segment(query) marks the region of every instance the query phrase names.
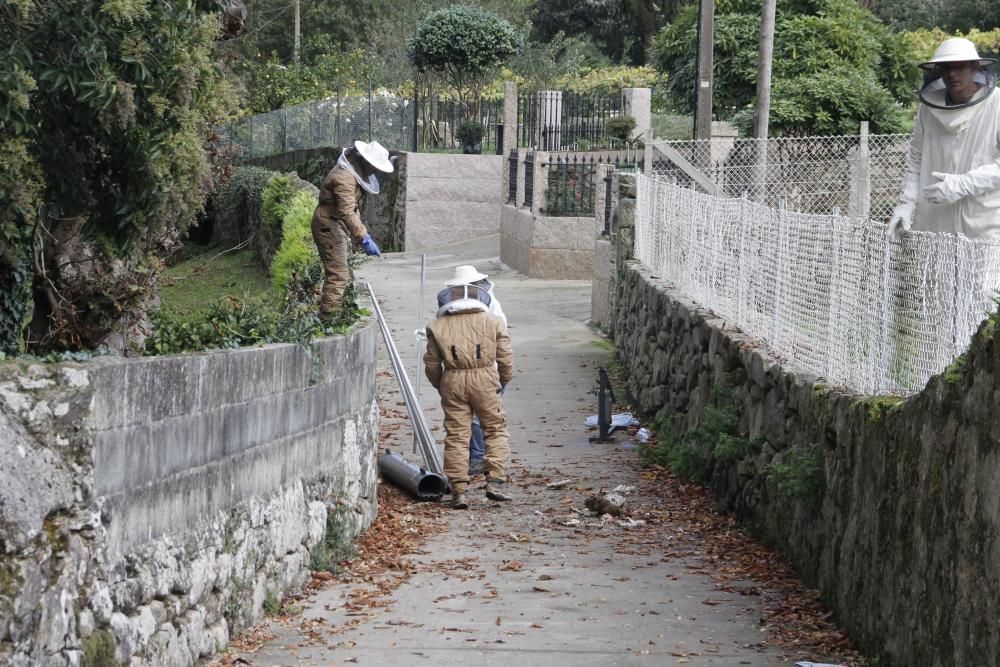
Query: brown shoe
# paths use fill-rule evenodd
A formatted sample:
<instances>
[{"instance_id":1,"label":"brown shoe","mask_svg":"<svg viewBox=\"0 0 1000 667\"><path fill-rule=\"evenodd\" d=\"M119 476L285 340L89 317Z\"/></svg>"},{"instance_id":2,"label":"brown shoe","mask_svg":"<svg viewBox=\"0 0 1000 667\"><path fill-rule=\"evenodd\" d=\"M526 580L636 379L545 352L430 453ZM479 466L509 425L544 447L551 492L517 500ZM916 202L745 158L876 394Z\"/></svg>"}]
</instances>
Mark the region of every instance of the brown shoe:
<instances>
[{"instance_id":1,"label":"brown shoe","mask_svg":"<svg viewBox=\"0 0 1000 667\"><path fill-rule=\"evenodd\" d=\"M504 502L511 501L512 497L503 492L503 483L495 480L489 480L487 483L486 496L488 499L499 502Z\"/></svg>"},{"instance_id":2,"label":"brown shoe","mask_svg":"<svg viewBox=\"0 0 1000 667\"><path fill-rule=\"evenodd\" d=\"M459 510L467 510L469 506L465 493L460 492L452 493L451 505L452 509Z\"/></svg>"}]
</instances>

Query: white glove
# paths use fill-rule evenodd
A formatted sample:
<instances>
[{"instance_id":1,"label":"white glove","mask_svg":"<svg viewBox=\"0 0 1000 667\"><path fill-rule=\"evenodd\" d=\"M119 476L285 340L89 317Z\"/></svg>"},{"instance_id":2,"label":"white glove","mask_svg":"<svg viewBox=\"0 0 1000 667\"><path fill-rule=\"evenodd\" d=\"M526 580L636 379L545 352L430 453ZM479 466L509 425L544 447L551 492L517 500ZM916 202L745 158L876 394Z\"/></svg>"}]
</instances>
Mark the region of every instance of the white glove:
<instances>
[{"instance_id":1,"label":"white glove","mask_svg":"<svg viewBox=\"0 0 1000 667\"><path fill-rule=\"evenodd\" d=\"M931 172L931 177L939 182L923 187L923 196L929 203L938 205L955 203L969 194L966 181L962 175L938 172Z\"/></svg>"},{"instance_id":2,"label":"white glove","mask_svg":"<svg viewBox=\"0 0 1000 667\"><path fill-rule=\"evenodd\" d=\"M895 238L900 229L907 232L911 230L913 216L915 208L915 204L911 203L901 203L893 210L888 227L888 234L889 238Z\"/></svg>"}]
</instances>

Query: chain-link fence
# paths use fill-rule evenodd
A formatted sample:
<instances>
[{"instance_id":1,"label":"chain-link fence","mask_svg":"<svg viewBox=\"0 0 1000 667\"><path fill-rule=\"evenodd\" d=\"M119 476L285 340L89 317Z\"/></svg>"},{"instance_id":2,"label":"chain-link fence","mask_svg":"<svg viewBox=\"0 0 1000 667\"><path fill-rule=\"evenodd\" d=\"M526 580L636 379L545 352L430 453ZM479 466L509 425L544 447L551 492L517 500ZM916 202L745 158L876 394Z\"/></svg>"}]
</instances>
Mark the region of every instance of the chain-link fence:
<instances>
[{"instance_id":1,"label":"chain-link fence","mask_svg":"<svg viewBox=\"0 0 1000 667\"><path fill-rule=\"evenodd\" d=\"M694 299L746 333L765 342L778 357L797 363L829 382L864 393L915 393L964 351L980 323L996 308L994 298L1000 283L1000 242L972 241L963 236L910 233L897 240L888 239L885 225L870 218L802 213L763 205L746 198L716 197L666 181L639 176L636 218L636 257L660 276L688 292Z\"/></svg>"},{"instance_id":2,"label":"chain-link fence","mask_svg":"<svg viewBox=\"0 0 1000 667\"><path fill-rule=\"evenodd\" d=\"M653 175L704 191L711 191L710 184L723 196L747 198L774 207L783 201L786 209L808 213L827 214L838 210L849 215L870 216L877 219L887 218L898 201L900 181L905 164L909 135L873 135L759 139L731 138L707 140L659 142L654 147Z\"/></svg>"},{"instance_id":3,"label":"chain-link fence","mask_svg":"<svg viewBox=\"0 0 1000 667\"><path fill-rule=\"evenodd\" d=\"M413 101L388 94L376 93L369 96L331 97L249 117L219 130L217 134L222 145L235 145L242 156L247 158L262 157L298 150L332 146L348 146L355 140L371 141L377 140L389 149L411 150L414 139Z\"/></svg>"}]
</instances>

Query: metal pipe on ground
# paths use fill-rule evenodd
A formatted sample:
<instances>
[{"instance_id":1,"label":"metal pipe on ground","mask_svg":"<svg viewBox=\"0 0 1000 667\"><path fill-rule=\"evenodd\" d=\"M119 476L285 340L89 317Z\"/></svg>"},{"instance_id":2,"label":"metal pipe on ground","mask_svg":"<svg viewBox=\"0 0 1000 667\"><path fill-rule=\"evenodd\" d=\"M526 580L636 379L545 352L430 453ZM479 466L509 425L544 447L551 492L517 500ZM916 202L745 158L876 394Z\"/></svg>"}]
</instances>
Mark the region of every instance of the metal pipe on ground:
<instances>
[{"instance_id":1,"label":"metal pipe on ground","mask_svg":"<svg viewBox=\"0 0 1000 667\"><path fill-rule=\"evenodd\" d=\"M450 491L436 447L434 440L431 434L424 415L411 385L401 358L371 285L366 283L366 287L372 302L380 329L395 372L409 417L427 469L445 482L446 490Z\"/></svg>"},{"instance_id":2,"label":"metal pipe on ground","mask_svg":"<svg viewBox=\"0 0 1000 667\"><path fill-rule=\"evenodd\" d=\"M448 491L447 481L439 475L408 462L401 456L386 449L386 453L379 458L378 465L383 477L419 499L429 501L437 501Z\"/></svg>"}]
</instances>

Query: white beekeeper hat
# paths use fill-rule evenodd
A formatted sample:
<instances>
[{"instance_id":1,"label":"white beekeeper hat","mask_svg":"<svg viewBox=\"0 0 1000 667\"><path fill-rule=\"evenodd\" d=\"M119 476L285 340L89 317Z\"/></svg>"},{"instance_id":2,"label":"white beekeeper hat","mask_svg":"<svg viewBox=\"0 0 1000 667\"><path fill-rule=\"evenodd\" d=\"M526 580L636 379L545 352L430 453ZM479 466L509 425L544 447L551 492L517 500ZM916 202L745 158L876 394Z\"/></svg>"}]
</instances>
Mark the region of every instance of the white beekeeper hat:
<instances>
[{"instance_id":1,"label":"white beekeeper hat","mask_svg":"<svg viewBox=\"0 0 1000 667\"><path fill-rule=\"evenodd\" d=\"M981 58L973 42L964 38L952 38L944 40L938 47L931 60L919 64L921 68L932 69L943 63L962 62L976 62L980 65L985 65L997 61L992 58Z\"/></svg>"},{"instance_id":2,"label":"white beekeeper hat","mask_svg":"<svg viewBox=\"0 0 1000 667\"><path fill-rule=\"evenodd\" d=\"M453 277L445 282L445 286L453 286L471 284L487 279L489 275L478 272L474 266L470 265L462 265L455 268Z\"/></svg>"},{"instance_id":3,"label":"white beekeeper hat","mask_svg":"<svg viewBox=\"0 0 1000 667\"><path fill-rule=\"evenodd\" d=\"M390 174L393 170L393 165L389 155L389 151L377 141L373 141L370 143L359 141L354 141L354 147L364 160L377 170Z\"/></svg>"}]
</instances>

